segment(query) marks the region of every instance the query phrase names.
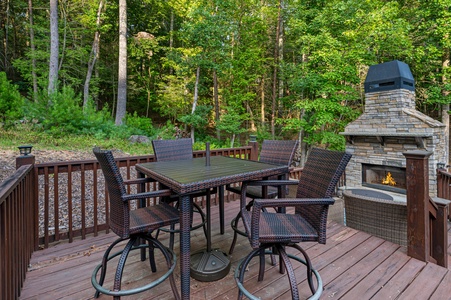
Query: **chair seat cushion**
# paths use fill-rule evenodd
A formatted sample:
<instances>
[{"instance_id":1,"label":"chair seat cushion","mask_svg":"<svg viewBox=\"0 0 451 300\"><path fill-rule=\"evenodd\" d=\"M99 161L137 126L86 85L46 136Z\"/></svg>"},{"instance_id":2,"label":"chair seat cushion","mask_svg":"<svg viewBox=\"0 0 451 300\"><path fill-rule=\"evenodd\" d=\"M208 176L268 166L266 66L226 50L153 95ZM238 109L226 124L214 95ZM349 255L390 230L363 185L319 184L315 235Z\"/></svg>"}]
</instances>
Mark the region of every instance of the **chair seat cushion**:
<instances>
[{"instance_id":1,"label":"chair seat cushion","mask_svg":"<svg viewBox=\"0 0 451 300\"><path fill-rule=\"evenodd\" d=\"M157 205L141 208L134 210L130 210L130 234L141 233L146 231L149 233L161 227L169 225L179 223L179 211L173 207L169 205L163 203Z\"/></svg>"},{"instance_id":2,"label":"chair seat cushion","mask_svg":"<svg viewBox=\"0 0 451 300\"><path fill-rule=\"evenodd\" d=\"M298 214L289 214L266 212L261 212L259 226L259 236L258 240L260 244L275 243L296 243L306 241L318 241L318 233L313 226ZM251 224L251 212L245 211L243 214L243 221L250 241L254 238L250 234Z\"/></svg>"}]
</instances>

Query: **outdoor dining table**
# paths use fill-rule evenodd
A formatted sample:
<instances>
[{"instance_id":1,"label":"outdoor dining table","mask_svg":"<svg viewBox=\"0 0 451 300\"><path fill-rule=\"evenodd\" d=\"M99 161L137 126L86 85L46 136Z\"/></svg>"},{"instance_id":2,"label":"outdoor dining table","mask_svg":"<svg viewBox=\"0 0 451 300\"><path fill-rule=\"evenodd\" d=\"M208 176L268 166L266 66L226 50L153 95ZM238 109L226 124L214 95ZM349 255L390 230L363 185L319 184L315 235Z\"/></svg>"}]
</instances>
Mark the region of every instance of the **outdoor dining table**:
<instances>
[{"instance_id":1,"label":"outdoor dining table","mask_svg":"<svg viewBox=\"0 0 451 300\"><path fill-rule=\"evenodd\" d=\"M180 197L180 263L181 291L182 299L189 299L190 293L191 252L190 245L191 203L189 194L197 191L214 188L220 188L226 185L246 181L259 179L272 176L285 176L289 171L288 165L276 165L229 157L221 156L213 156L211 157L195 158L187 160L156 162L136 164L136 170L140 176L147 176L157 181L166 188L170 189ZM207 249L211 249L210 241L208 237L210 234L209 212L207 208ZM223 193L220 193L220 205L224 205Z\"/></svg>"}]
</instances>

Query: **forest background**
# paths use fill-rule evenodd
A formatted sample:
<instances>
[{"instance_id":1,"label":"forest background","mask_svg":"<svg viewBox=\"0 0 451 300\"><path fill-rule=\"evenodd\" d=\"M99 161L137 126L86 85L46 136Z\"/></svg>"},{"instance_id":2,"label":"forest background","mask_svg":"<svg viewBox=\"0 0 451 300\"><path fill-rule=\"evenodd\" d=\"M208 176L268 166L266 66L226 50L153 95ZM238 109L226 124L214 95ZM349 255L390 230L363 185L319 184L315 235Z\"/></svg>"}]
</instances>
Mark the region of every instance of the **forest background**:
<instances>
[{"instance_id":1,"label":"forest background","mask_svg":"<svg viewBox=\"0 0 451 300\"><path fill-rule=\"evenodd\" d=\"M304 153L309 147L319 145L334 149L344 149L345 140L340 134L346 125L361 114L365 102L363 85L369 66L393 60L401 60L409 65L415 80L417 109L449 126L451 22L451 0L408 1L356 0L128 0L27 0L3 0L0 4L0 92L1 146L10 147L25 143L50 147L91 147L95 145L140 153L149 153L149 146L129 143L130 135L144 135L150 138L169 138L186 133L192 136L198 150L207 140L215 147L228 147L245 143L251 134L256 134L259 141L268 138L300 138Z\"/></svg>"}]
</instances>

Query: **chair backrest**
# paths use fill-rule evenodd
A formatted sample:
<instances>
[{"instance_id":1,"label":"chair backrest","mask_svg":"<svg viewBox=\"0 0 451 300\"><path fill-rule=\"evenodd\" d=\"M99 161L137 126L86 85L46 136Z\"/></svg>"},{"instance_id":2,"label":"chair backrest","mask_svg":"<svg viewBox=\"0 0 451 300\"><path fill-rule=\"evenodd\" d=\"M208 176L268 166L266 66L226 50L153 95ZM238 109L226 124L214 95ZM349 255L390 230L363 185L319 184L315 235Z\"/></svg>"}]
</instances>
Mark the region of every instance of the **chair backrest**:
<instances>
[{"instance_id":1,"label":"chair backrest","mask_svg":"<svg viewBox=\"0 0 451 300\"><path fill-rule=\"evenodd\" d=\"M126 195L125 185L119 169L110 150L102 150L96 146L93 151L99 163L103 173L109 196L109 202L110 216L109 225L113 232L123 238L127 238L129 235L129 210L128 203L123 201L122 195Z\"/></svg>"},{"instance_id":2,"label":"chair backrest","mask_svg":"<svg viewBox=\"0 0 451 300\"><path fill-rule=\"evenodd\" d=\"M332 197L336 186L346 167L352 155L348 153L317 148L313 148L310 152L304 167L301 173L296 196L298 198L325 198Z\"/></svg>"},{"instance_id":3,"label":"chair backrest","mask_svg":"<svg viewBox=\"0 0 451 300\"><path fill-rule=\"evenodd\" d=\"M346 167L352 155L348 153L328 150L317 148L313 148L310 153L301 174L297 190L297 194L296 198L327 198L332 197L336 186ZM322 244L326 243L326 237L327 215L329 205L315 205L306 205L301 208L297 207L294 211L300 215L310 223L318 232L318 242Z\"/></svg>"},{"instance_id":4,"label":"chair backrest","mask_svg":"<svg viewBox=\"0 0 451 300\"><path fill-rule=\"evenodd\" d=\"M293 159L296 151L298 147L298 140L264 140L262 144L259 161L261 162L268 163L284 165L290 166Z\"/></svg>"},{"instance_id":5,"label":"chair backrest","mask_svg":"<svg viewBox=\"0 0 451 300\"><path fill-rule=\"evenodd\" d=\"M152 144L155 156L156 161L168 161L189 159L193 159L192 138L181 138L183 139L169 140L152 140Z\"/></svg>"}]
</instances>

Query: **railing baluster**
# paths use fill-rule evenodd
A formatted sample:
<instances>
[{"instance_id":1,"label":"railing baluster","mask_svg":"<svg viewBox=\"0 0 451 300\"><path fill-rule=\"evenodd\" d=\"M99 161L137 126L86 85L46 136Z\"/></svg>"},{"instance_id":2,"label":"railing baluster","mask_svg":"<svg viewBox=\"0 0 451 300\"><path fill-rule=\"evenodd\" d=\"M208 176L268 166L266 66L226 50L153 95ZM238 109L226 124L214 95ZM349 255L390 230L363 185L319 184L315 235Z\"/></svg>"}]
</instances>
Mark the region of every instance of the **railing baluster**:
<instances>
[{"instance_id":1,"label":"railing baluster","mask_svg":"<svg viewBox=\"0 0 451 300\"><path fill-rule=\"evenodd\" d=\"M98 189L97 164L95 163L93 167L93 206L94 204L93 211L94 216L93 218L94 236L98 236Z\"/></svg>"},{"instance_id":2,"label":"railing baluster","mask_svg":"<svg viewBox=\"0 0 451 300\"><path fill-rule=\"evenodd\" d=\"M81 174L80 178L81 192L81 199L80 197L81 203L81 224L82 230L81 234L83 239L87 238L86 237L86 192L85 194L86 189L85 168L85 164L81 164Z\"/></svg>"},{"instance_id":3,"label":"railing baluster","mask_svg":"<svg viewBox=\"0 0 451 300\"><path fill-rule=\"evenodd\" d=\"M49 245L49 195L49 179L48 168L47 166L44 170L44 224L43 222L44 230L44 241L45 239L44 245L46 249Z\"/></svg>"},{"instance_id":4,"label":"railing baluster","mask_svg":"<svg viewBox=\"0 0 451 300\"><path fill-rule=\"evenodd\" d=\"M55 166L54 169L53 179L54 183L54 231L55 241L59 241L60 237L59 222L59 175L58 166Z\"/></svg>"},{"instance_id":5,"label":"railing baluster","mask_svg":"<svg viewBox=\"0 0 451 300\"><path fill-rule=\"evenodd\" d=\"M68 222L69 242L73 242L73 218L72 214L73 210L72 195L72 165L68 165L68 175L67 182L68 180L67 193L67 199L68 203L67 210Z\"/></svg>"}]
</instances>

